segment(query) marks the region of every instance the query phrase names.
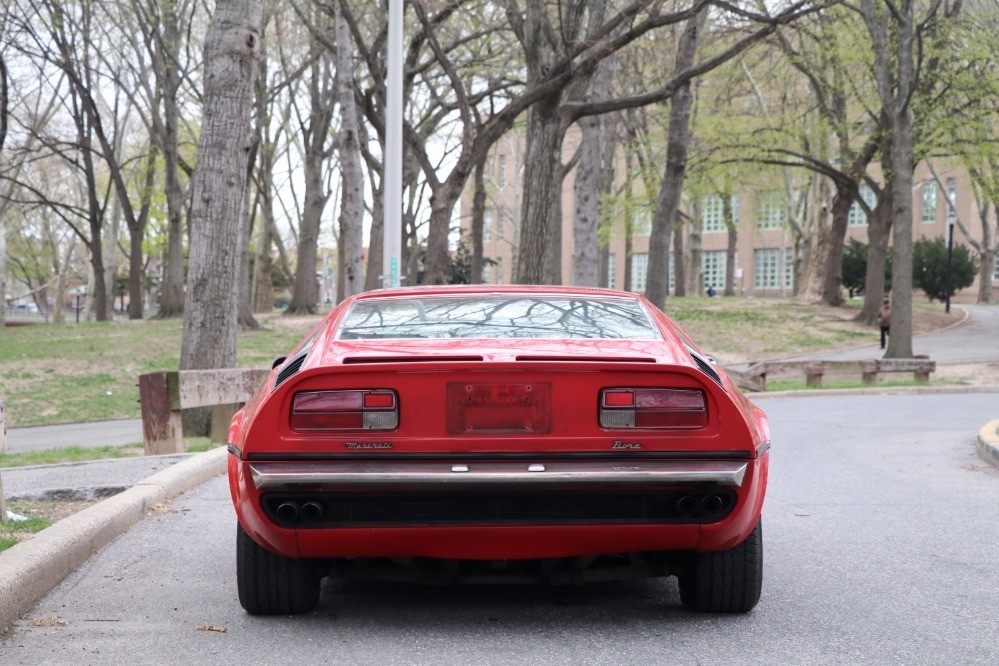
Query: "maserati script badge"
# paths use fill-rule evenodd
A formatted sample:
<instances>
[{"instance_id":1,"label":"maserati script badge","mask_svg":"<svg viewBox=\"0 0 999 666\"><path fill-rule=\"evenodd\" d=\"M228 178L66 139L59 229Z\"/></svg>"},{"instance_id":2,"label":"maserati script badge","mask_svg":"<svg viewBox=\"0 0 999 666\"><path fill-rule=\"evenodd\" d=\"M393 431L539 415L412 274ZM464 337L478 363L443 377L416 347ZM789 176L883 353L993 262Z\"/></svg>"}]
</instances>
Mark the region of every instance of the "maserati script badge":
<instances>
[{"instance_id":1,"label":"maserati script badge","mask_svg":"<svg viewBox=\"0 0 999 666\"><path fill-rule=\"evenodd\" d=\"M637 442L626 442L618 440L612 444L611 449L618 450L626 449L627 450L638 450L643 448L642 444Z\"/></svg>"},{"instance_id":2,"label":"maserati script badge","mask_svg":"<svg viewBox=\"0 0 999 666\"><path fill-rule=\"evenodd\" d=\"M346 442L344 447L350 450L371 450L392 449L392 442Z\"/></svg>"}]
</instances>

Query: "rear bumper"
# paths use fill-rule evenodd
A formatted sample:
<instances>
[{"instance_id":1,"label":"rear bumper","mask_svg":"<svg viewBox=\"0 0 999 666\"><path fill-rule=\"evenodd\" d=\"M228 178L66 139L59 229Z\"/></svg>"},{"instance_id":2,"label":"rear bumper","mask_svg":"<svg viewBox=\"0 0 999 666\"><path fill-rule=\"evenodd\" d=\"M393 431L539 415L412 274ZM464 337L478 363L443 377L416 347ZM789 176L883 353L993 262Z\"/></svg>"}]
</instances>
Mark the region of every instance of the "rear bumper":
<instances>
[{"instance_id":1,"label":"rear bumper","mask_svg":"<svg viewBox=\"0 0 999 666\"><path fill-rule=\"evenodd\" d=\"M426 489L433 490L513 487L524 490L575 487L643 487L647 488L707 485L729 488L742 487L749 461L672 461L564 462L528 463L502 462L439 463L362 462L292 463L252 463L248 465L253 485L258 490L291 490L308 489L320 491Z\"/></svg>"},{"instance_id":2,"label":"rear bumper","mask_svg":"<svg viewBox=\"0 0 999 666\"><path fill-rule=\"evenodd\" d=\"M392 461L336 462L247 462L229 455L230 486L239 520L248 534L265 547L289 557L423 557L469 559L528 559L660 550L722 550L743 541L758 520L766 484L768 453L755 460L661 460L505 462L396 462ZM532 520L529 508L511 518L476 522L483 514L486 499L499 510L510 507L509 497L552 496L571 506L574 494L598 507L604 495L617 498L717 491L732 498L722 518L708 524L676 520L668 516L592 519L545 517L543 524ZM422 494L446 498L435 506L456 506L454 513L464 515L465 524L428 519L405 504L380 515L384 523L324 523L310 526L281 524L274 512L276 497L319 499L327 509L346 505L345 516L375 496L391 499Z\"/></svg>"}]
</instances>

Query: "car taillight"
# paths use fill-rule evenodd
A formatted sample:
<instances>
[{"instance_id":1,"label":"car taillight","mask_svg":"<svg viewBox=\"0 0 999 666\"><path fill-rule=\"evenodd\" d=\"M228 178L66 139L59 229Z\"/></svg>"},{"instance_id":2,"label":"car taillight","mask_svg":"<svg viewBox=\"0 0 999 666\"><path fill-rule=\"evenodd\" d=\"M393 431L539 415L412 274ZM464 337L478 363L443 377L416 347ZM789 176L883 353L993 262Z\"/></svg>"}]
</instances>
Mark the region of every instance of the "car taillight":
<instances>
[{"instance_id":1,"label":"car taillight","mask_svg":"<svg viewBox=\"0 0 999 666\"><path fill-rule=\"evenodd\" d=\"M390 390L340 390L334 391L301 392L294 396L291 418L291 429L299 431L374 430L390 430L398 427L398 400L395 392Z\"/></svg>"},{"instance_id":2,"label":"car taillight","mask_svg":"<svg viewBox=\"0 0 999 666\"><path fill-rule=\"evenodd\" d=\"M605 389L601 392L599 421L601 427L611 429L622 429L641 428L664 429L703 428L707 423L706 404L703 391L687 389L628 388Z\"/></svg>"}]
</instances>

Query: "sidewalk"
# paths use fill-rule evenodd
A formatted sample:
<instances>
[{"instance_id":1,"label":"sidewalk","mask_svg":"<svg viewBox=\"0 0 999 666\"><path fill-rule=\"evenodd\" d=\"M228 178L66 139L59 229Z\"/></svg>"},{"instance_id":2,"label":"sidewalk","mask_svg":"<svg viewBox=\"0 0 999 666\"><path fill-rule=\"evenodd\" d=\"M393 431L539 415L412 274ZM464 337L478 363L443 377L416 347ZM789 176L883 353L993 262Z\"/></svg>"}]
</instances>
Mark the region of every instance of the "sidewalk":
<instances>
[{"instance_id":1,"label":"sidewalk","mask_svg":"<svg viewBox=\"0 0 999 666\"><path fill-rule=\"evenodd\" d=\"M109 496L134 485L153 474L190 457L195 454L176 454L160 456L150 456L23 467L1 469L5 494L8 500L50 500L89 499Z\"/></svg>"}]
</instances>

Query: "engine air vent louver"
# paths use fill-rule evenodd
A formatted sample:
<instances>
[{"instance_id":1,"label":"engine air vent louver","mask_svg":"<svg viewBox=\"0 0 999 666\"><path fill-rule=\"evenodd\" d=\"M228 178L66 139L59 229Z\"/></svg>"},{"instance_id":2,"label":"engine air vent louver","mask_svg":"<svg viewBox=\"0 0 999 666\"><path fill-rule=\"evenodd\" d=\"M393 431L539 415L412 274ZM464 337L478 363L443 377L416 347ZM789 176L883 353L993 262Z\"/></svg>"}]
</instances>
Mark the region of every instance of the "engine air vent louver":
<instances>
[{"instance_id":1,"label":"engine air vent louver","mask_svg":"<svg viewBox=\"0 0 999 666\"><path fill-rule=\"evenodd\" d=\"M656 363L655 359L647 357L628 357L574 356L536 355L518 355L515 360L520 361L543 362L586 362L591 363L595 362L612 363Z\"/></svg>"},{"instance_id":2,"label":"engine air vent louver","mask_svg":"<svg viewBox=\"0 0 999 666\"><path fill-rule=\"evenodd\" d=\"M390 363L422 363L445 362L479 362L483 361L483 357L479 355L431 355L417 356L361 356L345 357L342 362L345 364Z\"/></svg>"},{"instance_id":3,"label":"engine air vent louver","mask_svg":"<svg viewBox=\"0 0 999 666\"><path fill-rule=\"evenodd\" d=\"M284 364L277 376L275 383L275 389L286 380L298 372L301 368L307 356L307 352L298 355Z\"/></svg>"}]
</instances>

